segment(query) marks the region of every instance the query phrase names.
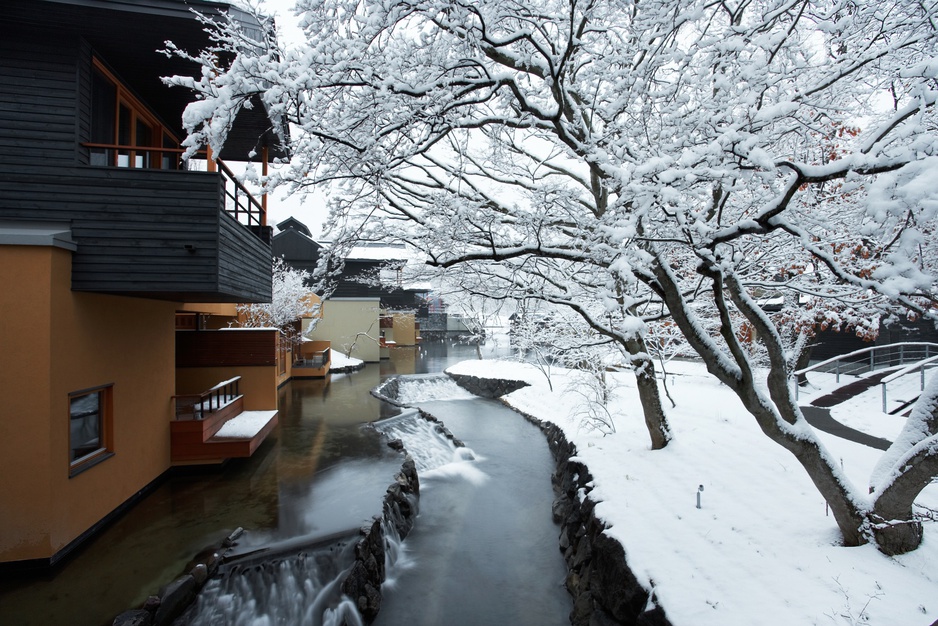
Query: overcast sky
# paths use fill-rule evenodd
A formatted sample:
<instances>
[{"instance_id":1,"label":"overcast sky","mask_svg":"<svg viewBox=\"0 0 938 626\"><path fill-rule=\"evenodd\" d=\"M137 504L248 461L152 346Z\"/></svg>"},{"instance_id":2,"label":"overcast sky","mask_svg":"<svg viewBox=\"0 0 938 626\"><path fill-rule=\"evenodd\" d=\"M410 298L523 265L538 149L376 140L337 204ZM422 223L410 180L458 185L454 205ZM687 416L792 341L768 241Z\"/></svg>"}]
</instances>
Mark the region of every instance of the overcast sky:
<instances>
[{"instance_id":1,"label":"overcast sky","mask_svg":"<svg viewBox=\"0 0 938 626\"><path fill-rule=\"evenodd\" d=\"M268 224L274 225L292 216L307 225L314 238L318 238L328 213L325 206L326 196L322 193L314 193L307 196L305 201L298 197L287 197L283 191L275 191L268 200ZM297 21L293 13L294 0L263 0L260 7L264 12L275 16L280 32L280 37L286 42L298 41L302 36L300 29L295 25Z\"/></svg>"}]
</instances>

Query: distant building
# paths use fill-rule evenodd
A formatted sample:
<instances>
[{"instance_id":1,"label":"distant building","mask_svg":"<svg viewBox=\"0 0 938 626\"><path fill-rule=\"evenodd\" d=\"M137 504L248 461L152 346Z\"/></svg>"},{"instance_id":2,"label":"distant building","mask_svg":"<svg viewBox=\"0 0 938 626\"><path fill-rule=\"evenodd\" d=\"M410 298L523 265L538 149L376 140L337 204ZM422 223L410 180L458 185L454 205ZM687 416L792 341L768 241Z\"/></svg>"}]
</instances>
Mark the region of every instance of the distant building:
<instances>
[{"instance_id":1,"label":"distant building","mask_svg":"<svg viewBox=\"0 0 938 626\"><path fill-rule=\"evenodd\" d=\"M429 288L408 288L400 279L400 270L410 257L408 250L402 246L363 244L353 248L344 260L344 267L337 278L334 291L323 303L322 315L315 328L308 336L312 338L331 341L333 348L368 362L379 361L386 346L412 346L420 342L420 327L417 319L426 318ZM278 232L272 237L272 253L293 267L313 273L325 246L313 239L308 228L293 216L277 224ZM381 282L361 280L381 277Z\"/></svg>"}]
</instances>

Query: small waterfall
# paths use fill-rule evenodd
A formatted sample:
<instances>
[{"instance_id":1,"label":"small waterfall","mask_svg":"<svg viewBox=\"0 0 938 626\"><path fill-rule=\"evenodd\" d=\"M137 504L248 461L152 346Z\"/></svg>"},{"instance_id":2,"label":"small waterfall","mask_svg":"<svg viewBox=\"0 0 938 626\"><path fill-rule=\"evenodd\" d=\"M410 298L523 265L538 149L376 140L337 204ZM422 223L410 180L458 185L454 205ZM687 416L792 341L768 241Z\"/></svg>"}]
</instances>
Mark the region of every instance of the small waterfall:
<instances>
[{"instance_id":1,"label":"small waterfall","mask_svg":"<svg viewBox=\"0 0 938 626\"><path fill-rule=\"evenodd\" d=\"M450 400L473 399L475 396L457 384L454 380L447 376L421 377L399 377L397 400L403 404L412 405L422 402L441 400Z\"/></svg>"},{"instance_id":2,"label":"small waterfall","mask_svg":"<svg viewBox=\"0 0 938 626\"><path fill-rule=\"evenodd\" d=\"M432 375L417 375L397 376L388 379L371 391L372 395L391 404L401 407L413 406L419 403L440 400L467 400L475 397L456 383L453 379L445 375L436 374Z\"/></svg>"},{"instance_id":3,"label":"small waterfall","mask_svg":"<svg viewBox=\"0 0 938 626\"><path fill-rule=\"evenodd\" d=\"M385 543L385 572L386 578L382 586L392 587L396 585L398 575L402 572L411 568L416 563L408 556L407 548L396 525L386 516L383 522L383 527Z\"/></svg>"},{"instance_id":4,"label":"small waterfall","mask_svg":"<svg viewBox=\"0 0 938 626\"><path fill-rule=\"evenodd\" d=\"M251 560L223 565L219 575L207 582L197 600L177 623L198 626L232 625L237 626L263 626L286 625L309 626L338 626L344 623L354 626L363 624L353 604L341 595L339 584L354 559L354 537L343 544L337 544L261 562Z\"/></svg>"},{"instance_id":5,"label":"small waterfall","mask_svg":"<svg viewBox=\"0 0 938 626\"><path fill-rule=\"evenodd\" d=\"M373 427L390 441L399 440L413 459L419 475L452 463L474 460L474 454L460 442L454 439L440 423L423 418L417 409L406 411L400 415L373 423Z\"/></svg>"}]
</instances>

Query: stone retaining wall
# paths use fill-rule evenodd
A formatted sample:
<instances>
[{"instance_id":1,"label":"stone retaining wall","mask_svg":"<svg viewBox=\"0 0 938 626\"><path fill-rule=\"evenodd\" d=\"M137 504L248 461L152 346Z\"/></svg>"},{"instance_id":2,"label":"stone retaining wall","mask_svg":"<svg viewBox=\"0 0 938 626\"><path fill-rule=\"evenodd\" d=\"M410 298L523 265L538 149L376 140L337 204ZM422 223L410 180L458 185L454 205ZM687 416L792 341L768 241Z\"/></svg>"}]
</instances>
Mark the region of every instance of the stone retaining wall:
<instances>
[{"instance_id":1,"label":"stone retaining wall","mask_svg":"<svg viewBox=\"0 0 938 626\"><path fill-rule=\"evenodd\" d=\"M557 464L552 480L556 496L553 506L554 521L561 525L559 545L568 567L565 585L575 601L571 619L572 626L595 626L616 624L650 626L670 626L663 609L639 582L629 567L622 544L605 533L605 523L594 515L595 503L589 496L593 479L587 467L579 462L571 459L577 455L575 446L569 443L559 428L526 416L544 432Z\"/></svg>"},{"instance_id":2,"label":"stone retaining wall","mask_svg":"<svg viewBox=\"0 0 938 626\"><path fill-rule=\"evenodd\" d=\"M446 372L452 379L469 392L481 397L490 398L497 398L527 386L529 386L527 382L514 380L506 380L483 378L467 375L457 374Z\"/></svg>"},{"instance_id":3,"label":"stone retaining wall","mask_svg":"<svg viewBox=\"0 0 938 626\"><path fill-rule=\"evenodd\" d=\"M382 597L381 584L386 580L386 547L389 533L396 535L391 539L399 541L406 537L413 528L418 509L419 481L413 459L408 454L400 472L396 475L384 498L383 515L375 517L372 524L363 528L361 538L355 548L355 562L341 586L342 592L355 602L358 610L367 623L373 621L380 609Z\"/></svg>"}]
</instances>

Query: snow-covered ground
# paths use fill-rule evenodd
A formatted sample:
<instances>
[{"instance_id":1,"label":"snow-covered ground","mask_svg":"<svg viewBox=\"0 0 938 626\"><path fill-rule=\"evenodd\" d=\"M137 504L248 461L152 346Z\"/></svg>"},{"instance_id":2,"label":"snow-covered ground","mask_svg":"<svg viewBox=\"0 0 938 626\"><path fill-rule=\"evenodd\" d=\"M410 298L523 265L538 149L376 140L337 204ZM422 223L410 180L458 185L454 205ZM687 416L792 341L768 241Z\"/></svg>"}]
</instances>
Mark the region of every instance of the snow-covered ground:
<instances>
[{"instance_id":1,"label":"snow-covered ground","mask_svg":"<svg viewBox=\"0 0 938 626\"><path fill-rule=\"evenodd\" d=\"M839 545L839 531L823 500L793 456L764 436L737 399L695 362L671 362L668 367L668 387L678 407L667 410L675 439L665 450L651 452L632 375L619 375L613 435L585 427L579 417L582 385L574 373L554 368L550 372L551 391L545 373L533 366L507 361L464 361L447 371L483 377L526 380L530 385L503 398L514 408L562 427L595 478L591 497L599 502L595 512L608 524L608 533L623 544L629 564L641 582L655 593L675 626L777 624L786 626L816 624L931 625L938 617L938 524L926 523L923 545L911 554L888 558L871 546L848 548ZM893 439L902 427L902 419L882 414L878 387L833 410L834 418L873 435ZM848 477L863 491L880 452L820 432L823 443L841 461ZM814 388L801 397L803 404L836 388L832 375L809 375ZM930 484L916 503L938 509L938 483ZM702 485L701 508L697 508L698 487Z\"/></svg>"}]
</instances>

